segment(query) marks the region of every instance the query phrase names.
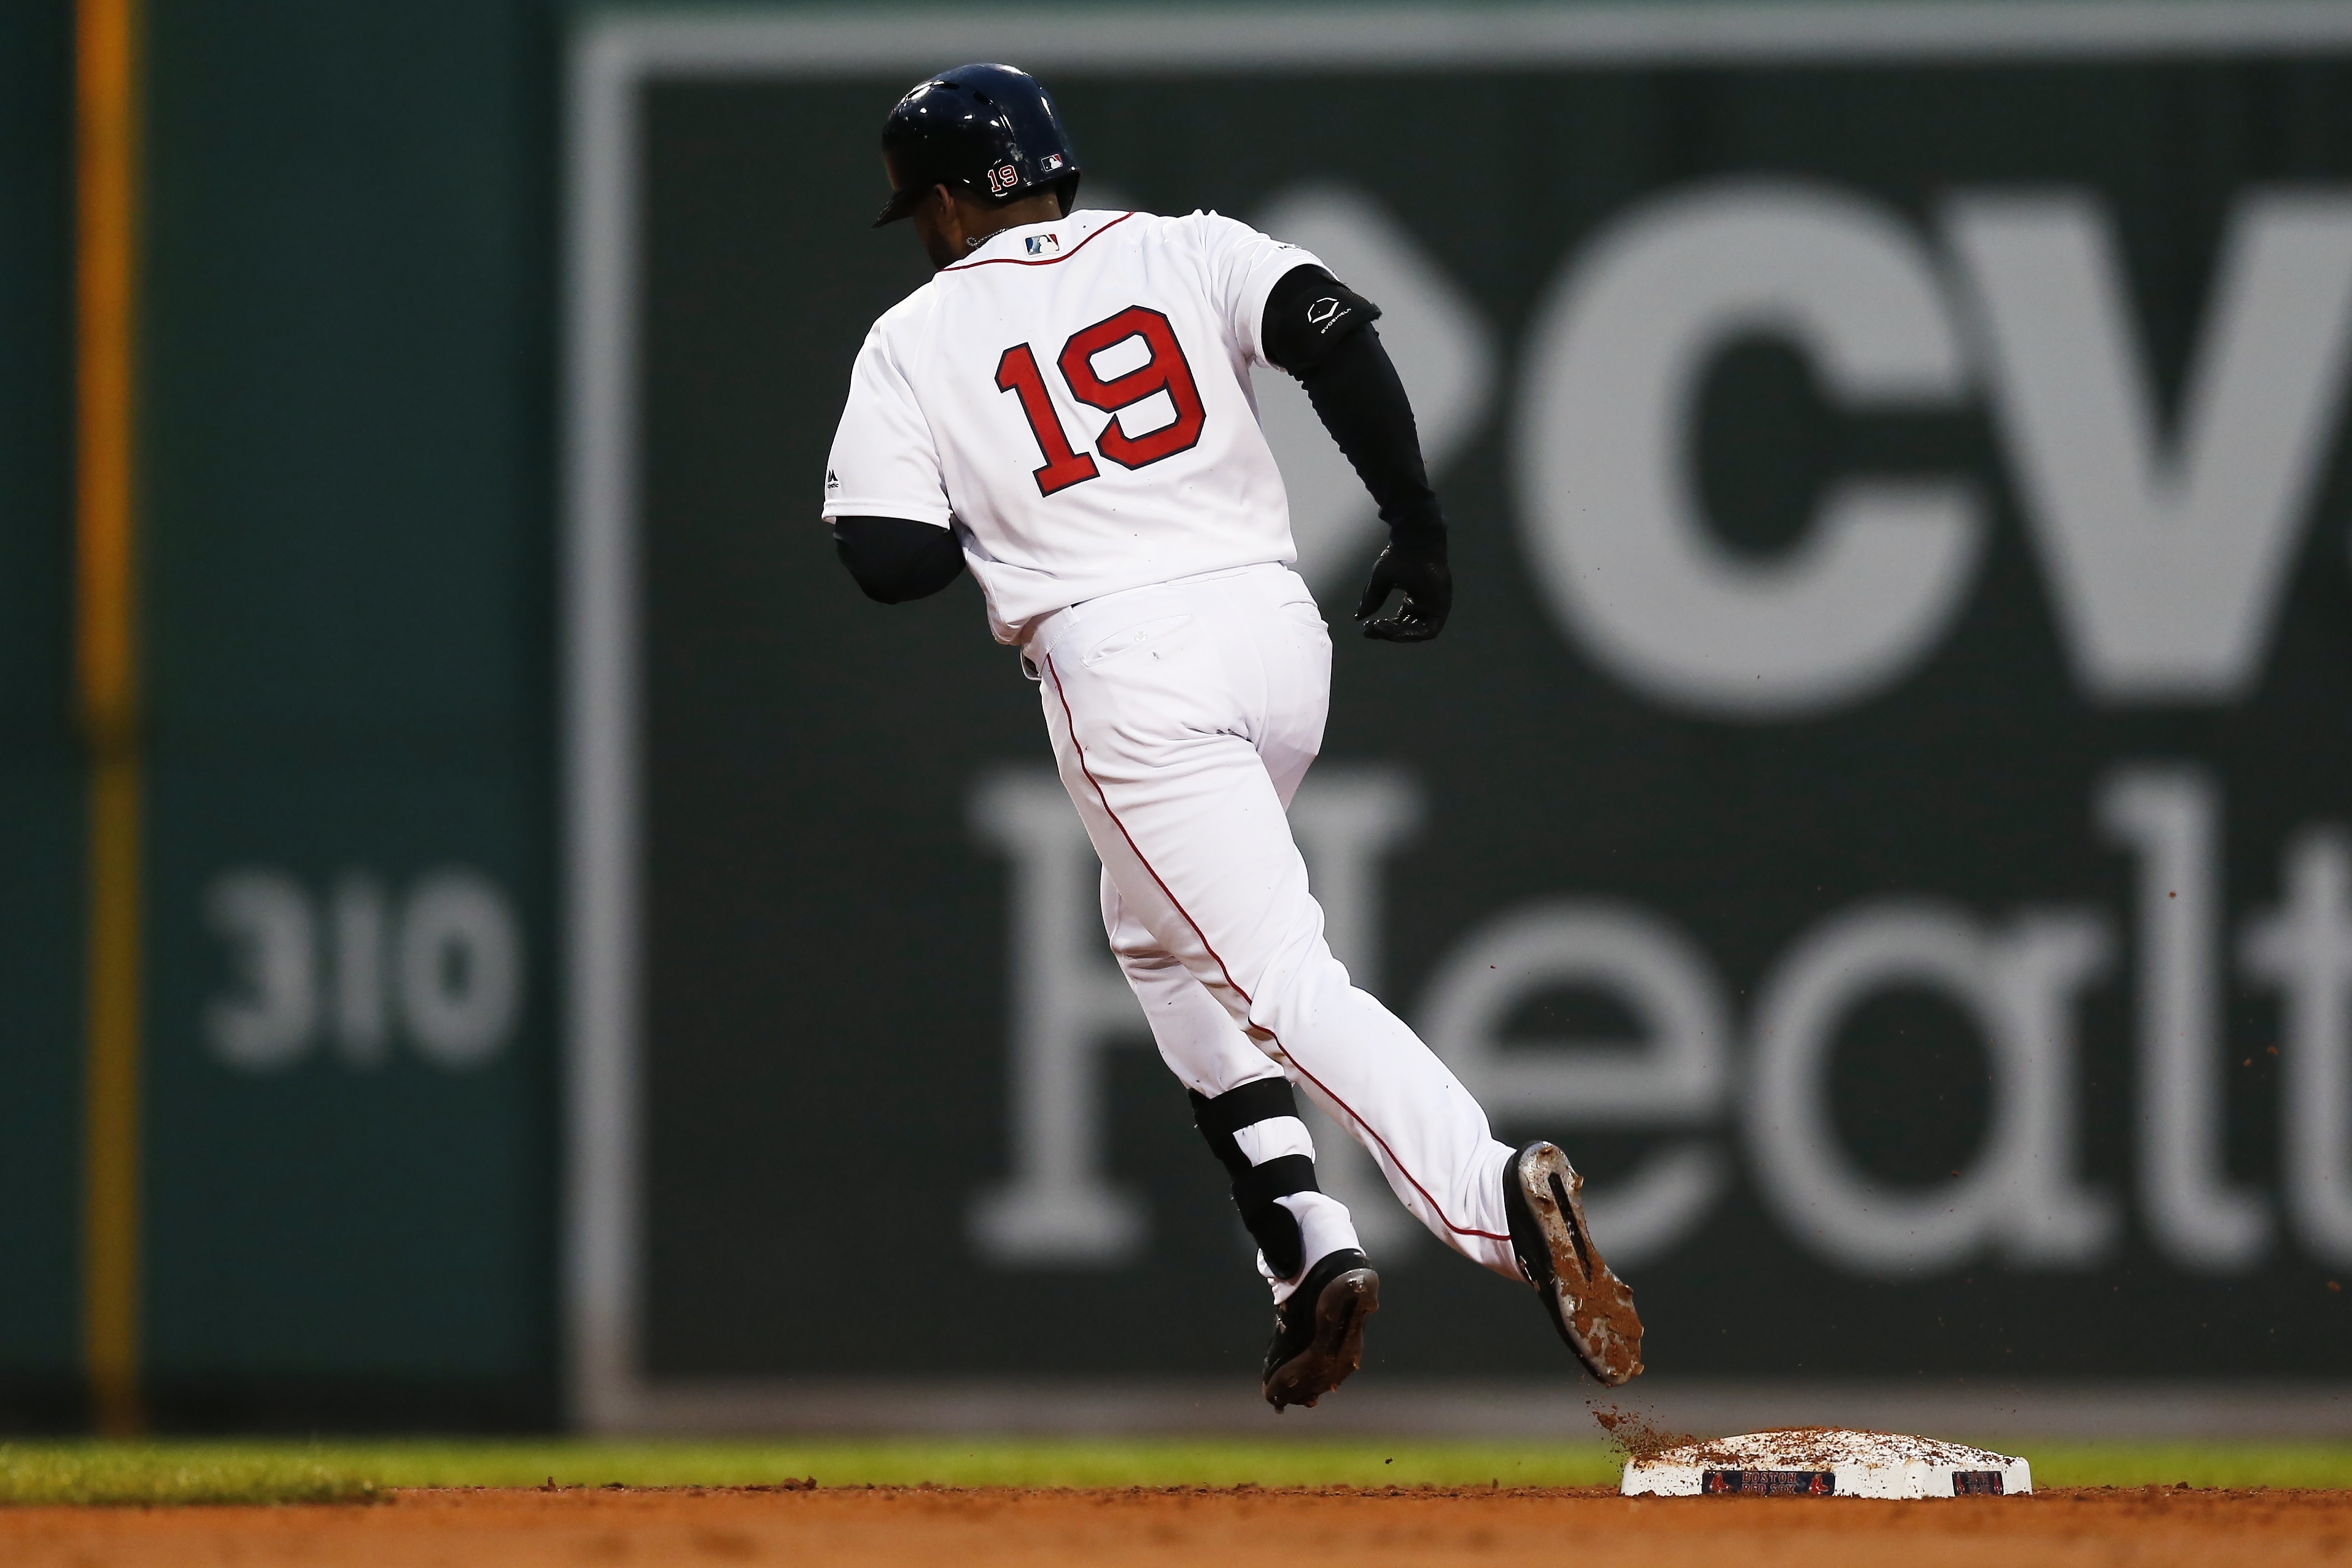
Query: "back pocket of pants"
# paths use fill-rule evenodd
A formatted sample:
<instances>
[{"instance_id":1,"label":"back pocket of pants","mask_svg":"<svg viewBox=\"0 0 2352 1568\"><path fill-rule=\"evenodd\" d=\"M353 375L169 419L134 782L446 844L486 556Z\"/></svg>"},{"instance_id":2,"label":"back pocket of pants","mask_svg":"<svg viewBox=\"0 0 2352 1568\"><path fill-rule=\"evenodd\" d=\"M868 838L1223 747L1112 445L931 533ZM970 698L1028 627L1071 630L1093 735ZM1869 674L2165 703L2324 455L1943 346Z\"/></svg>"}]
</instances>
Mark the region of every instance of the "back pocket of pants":
<instances>
[{"instance_id":1,"label":"back pocket of pants","mask_svg":"<svg viewBox=\"0 0 2352 1568\"><path fill-rule=\"evenodd\" d=\"M1180 614L1149 620L1111 633L1086 651L1080 663L1088 669L1112 659L1133 654L1136 650L1149 648L1153 657L1168 658L1182 651L1183 640L1178 634L1192 624L1193 616Z\"/></svg>"}]
</instances>

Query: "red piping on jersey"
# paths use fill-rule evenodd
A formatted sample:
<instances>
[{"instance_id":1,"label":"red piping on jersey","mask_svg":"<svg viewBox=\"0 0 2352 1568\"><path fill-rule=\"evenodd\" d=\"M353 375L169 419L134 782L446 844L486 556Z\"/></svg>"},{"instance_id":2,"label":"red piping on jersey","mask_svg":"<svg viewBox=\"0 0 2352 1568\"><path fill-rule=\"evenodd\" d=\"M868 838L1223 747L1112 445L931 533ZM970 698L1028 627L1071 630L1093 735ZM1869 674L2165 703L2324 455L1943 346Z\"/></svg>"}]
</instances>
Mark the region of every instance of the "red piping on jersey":
<instances>
[{"instance_id":1,"label":"red piping on jersey","mask_svg":"<svg viewBox=\"0 0 2352 1568\"><path fill-rule=\"evenodd\" d=\"M1189 926L1217 965L1228 986L1249 1005L1255 1005L1250 994L1240 986L1198 923L1152 866L1108 801L1107 795L1086 762L1083 746L1076 733L1075 718L1050 653L1046 662L1082 771L1105 811L1138 860ZM1403 1166L1383 1137L1365 1119L1300 1063L1277 1036L1272 1037L1300 1073L1369 1134L1451 1233L1508 1243L1509 1236L1485 1232L1454 1224L1425 1186Z\"/></svg>"},{"instance_id":2,"label":"red piping on jersey","mask_svg":"<svg viewBox=\"0 0 2352 1568\"><path fill-rule=\"evenodd\" d=\"M1055 264L1074 256L1094 239L1136 215L1131 212L1122 214L1085 237L1067 250L1057 256L1034 259L1013 258L971 259L953 263L940 271L964 270L989 265L1017 265L1026 267L1038 267Z\"/></svg>"}]
</instances>

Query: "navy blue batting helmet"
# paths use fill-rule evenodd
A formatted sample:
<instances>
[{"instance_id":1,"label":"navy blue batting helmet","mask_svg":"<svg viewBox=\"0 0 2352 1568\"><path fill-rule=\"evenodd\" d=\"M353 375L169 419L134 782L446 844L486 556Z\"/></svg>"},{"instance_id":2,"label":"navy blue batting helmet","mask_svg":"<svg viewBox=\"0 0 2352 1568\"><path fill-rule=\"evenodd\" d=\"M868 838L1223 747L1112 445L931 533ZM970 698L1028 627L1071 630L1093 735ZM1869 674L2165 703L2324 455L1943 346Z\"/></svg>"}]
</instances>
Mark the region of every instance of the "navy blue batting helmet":
<instances>
[{"instance_id":1,"label":"navy blue batting helmet","mask_svg":"<svg viewBox=\"0 0 2352 1568\"><path fill-rule=\"evenodd\" d=\"M973 63L927 79L904 95L887 119L881 140L896 187L874 223L877 227L906 216L934 184L958 185L1002 201L1041 188L1062 186L1065 206L1074 195L1080 169L1050 97L1034 78L1012 67Z\"/></svg>"}]
</instances>

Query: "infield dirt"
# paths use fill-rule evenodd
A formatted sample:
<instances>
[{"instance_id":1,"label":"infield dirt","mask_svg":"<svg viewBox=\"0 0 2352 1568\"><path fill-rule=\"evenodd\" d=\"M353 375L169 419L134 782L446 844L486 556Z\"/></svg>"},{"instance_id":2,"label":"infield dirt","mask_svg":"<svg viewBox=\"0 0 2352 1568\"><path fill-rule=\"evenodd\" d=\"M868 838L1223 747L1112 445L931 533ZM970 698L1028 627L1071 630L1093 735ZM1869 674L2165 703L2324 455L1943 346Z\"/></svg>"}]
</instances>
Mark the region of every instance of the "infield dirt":
<instances>
[{"instance_id":1,"label":"infield dirt","mask_svg":"<svg viewBox=\"0 0 2352 1568\"><path fill-rule=\"evenodd\" d=\"M104 1568L154 1564L434 1564L457 1568L534 1568L547 1564L743 1563L862 1565L1147 1563L1166 1566L1345 1563L1352 1568L1570 1560L1621 1568L1723 1568L1724 1564L1848 1565L2201 1564L2342 1563L2352 1549L2352 1492L2149 1489L2050 1491L2031 1497L1902 1503L1829 1500L1627 1500L1604 1491L1143 1489L1095 1491L891 1489L421 1490L399 1492L374 1506L0 1510L0 1563Z\"/></svg>"}]
</instances>

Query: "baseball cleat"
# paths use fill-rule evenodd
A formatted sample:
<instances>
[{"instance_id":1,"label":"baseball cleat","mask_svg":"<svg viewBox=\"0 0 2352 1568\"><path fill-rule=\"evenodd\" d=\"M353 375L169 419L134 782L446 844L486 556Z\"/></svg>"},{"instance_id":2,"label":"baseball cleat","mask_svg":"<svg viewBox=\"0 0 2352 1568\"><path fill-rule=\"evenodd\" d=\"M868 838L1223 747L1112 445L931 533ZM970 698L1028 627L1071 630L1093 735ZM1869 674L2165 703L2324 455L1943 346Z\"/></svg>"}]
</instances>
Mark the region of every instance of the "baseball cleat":
<instances>
[{"instance_id":1,"label":"baseball cleat","mask_svg":"<svg viewBox=\"0 0 2352 1568\"><path fill-rule=\"evenodd\" d=\"M1363 1252L1344 1248L1326 1256L1306 1273L1297 1289L1276 1309L1276 1331L1267 1349L1262 1383L1265 1397L1278 1414L1289 1405L1315 1405L1320 1396L1334 1390L1360 1365L1364 1321L1379 1306L1379 1280Z\"/></svg>"},{"instance_id":2,"label":"baseball cleat","mask_svg":"<svg viewBox=\"0 0 2352 1568\"><path fill-rule=\"evenodd\" d=\"M1558 1146L1539 1141L1522 1149L1505 1168L1503 1184L1511 1240L1522 1274L1534 1285L1560 1335L1589 1372L1605 1386L1621 1386L1643 1370L1640 1356L1643 1331L1629 1288L1612 1271L1593 1246L1580 1205L1581 1178Z\"/></svg>"}]
</instances>

